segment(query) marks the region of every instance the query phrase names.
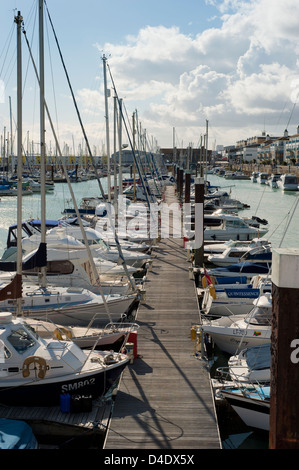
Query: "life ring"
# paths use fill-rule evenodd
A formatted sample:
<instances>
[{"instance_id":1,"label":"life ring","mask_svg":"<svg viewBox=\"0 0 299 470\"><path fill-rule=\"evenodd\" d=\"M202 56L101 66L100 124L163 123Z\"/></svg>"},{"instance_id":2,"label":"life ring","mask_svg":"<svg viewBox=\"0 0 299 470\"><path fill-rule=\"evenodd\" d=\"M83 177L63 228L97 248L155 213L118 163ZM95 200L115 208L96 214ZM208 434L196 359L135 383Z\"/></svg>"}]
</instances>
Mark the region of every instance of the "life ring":
<instances>
[{"instance_id":1,"label":"life ring","mask_svg":"<svg viewBox=\"0 0 299 470\"><path fill-rule=\"evenodd\" d=\"M40 366L39 367L38 378L42 379L45 377L47 369L47 365L45 359L41 357L37 356L30 356L25 359L22 368L23 377L25 378L29 377L30 373L30 368L28 367L32 364Z\"/></svg>"},{"instance_id":2,"label":"life ring","mask_svg":"<svg viewBox=\"0 0 299 470\"><path fill-rule=\"evenodd\" d=\"M69 330L63 327L59 327L54 330L53 335L59 340L63 340L62 333L64 333L68 339L72 340L72 332Z\"/></svg>"}]
</instances>

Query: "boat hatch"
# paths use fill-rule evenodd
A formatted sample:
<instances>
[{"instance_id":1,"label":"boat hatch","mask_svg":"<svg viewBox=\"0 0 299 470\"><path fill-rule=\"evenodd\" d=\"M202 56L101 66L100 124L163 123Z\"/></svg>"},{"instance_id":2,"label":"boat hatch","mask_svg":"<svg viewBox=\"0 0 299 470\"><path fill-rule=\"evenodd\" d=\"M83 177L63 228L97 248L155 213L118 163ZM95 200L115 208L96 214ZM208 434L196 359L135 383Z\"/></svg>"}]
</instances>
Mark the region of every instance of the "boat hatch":
<instances>
[{"instance_id":1,"label":"boat hatch","mask_svg":"<svg viewBox=\"0 0 299 470\"><path fill-rule=\"evenodd\" d=\"M13 347L18 353L22 354L28 350L29 349L36 345L36 341L30 336L26 330L20 327L16 330L12 330L11 333L7 336L7 340Z\"/></svg>"}]
</instances>

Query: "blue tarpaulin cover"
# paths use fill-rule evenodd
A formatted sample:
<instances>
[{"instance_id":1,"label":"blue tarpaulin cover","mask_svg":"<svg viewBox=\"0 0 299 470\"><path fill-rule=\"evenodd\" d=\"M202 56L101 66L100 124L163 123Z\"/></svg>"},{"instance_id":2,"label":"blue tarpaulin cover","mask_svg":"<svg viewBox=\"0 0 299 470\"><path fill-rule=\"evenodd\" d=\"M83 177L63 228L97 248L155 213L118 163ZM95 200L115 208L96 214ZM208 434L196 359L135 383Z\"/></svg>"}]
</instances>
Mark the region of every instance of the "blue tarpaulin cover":
<instances>
[{"instance_id":1,"label":"blue tarpaulin cover","mask_svg":"<svg viewBox=\"0 0 299 470\"><path fill-rule=\"evenodd\" d=\"M6 419L2 418L0 421L0 449L30 449L37 448L37 442L32 430L30 426L26 422L17 420Z\"/></svg>"}]
</instances>

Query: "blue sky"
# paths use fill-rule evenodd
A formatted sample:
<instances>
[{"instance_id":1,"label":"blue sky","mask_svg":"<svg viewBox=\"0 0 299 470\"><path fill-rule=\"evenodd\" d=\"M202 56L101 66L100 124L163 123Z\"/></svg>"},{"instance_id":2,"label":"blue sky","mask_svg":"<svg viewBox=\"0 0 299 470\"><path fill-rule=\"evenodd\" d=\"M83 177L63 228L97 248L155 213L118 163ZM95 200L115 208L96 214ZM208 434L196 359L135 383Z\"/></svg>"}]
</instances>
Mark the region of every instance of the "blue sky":
<instances>
[{"instance_id":1,"label":"blue sky","mask_svg":"<svg viewBox=\"0 0 299 470\"><path fill-rule=\"evenodd\" d=\"M129 117L137 110L139 122L149 137L161 147L173 147L173 128L177 146L192 144L196 149L205 130L206 120L209 120L209 147L213 149L217 145L230 145L264 131L272 135L281 135L287 126L290 134L294 133L299 122L298 110L295 104L299 83L298 70L299 34L299 2L295 0L169 0L117 0L110 2L99 0L46 0L90 142L100 154L105 145L105 119L103 89L103 71L102 54L106 55L119 97L123 98L126 112ZM16 121L16 83L14 10L20 10L23 15L26 33L32 45L32 51L37 60L37 0L2 0L0 20L0 84L4 90L0 104L0 129L10 128L8 97L12 100L13 114ZM46 97L61 143L77 148L83 139L48 20L45 19ZM31 65L27 70L28 53L24 44L23 49L24 102L24 146L28 136L38 146L39 121L38 92ZM109 102L110 127L112 132L113 98ZM49 129L47 144L49 148L54 142Z\"/></svg>"}]
</instances>

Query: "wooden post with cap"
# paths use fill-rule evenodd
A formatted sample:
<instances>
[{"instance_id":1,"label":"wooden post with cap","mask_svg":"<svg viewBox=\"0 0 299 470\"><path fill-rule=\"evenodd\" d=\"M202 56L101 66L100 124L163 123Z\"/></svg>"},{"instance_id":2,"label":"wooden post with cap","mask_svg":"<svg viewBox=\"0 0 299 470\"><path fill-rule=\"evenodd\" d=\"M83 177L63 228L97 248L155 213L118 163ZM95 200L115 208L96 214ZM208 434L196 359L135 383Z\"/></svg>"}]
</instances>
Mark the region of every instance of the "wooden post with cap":
<instances>
[{"instance_id":1,"label":"wooden post with cap","mask_svg":"<svg viewBox=\"0 0 299 470\"><path fill-rule=\"evenodd\" d=\"M272 298L273 308L271 343L271 377L270 418L269 449L299 449L299 402L298 398L299 380L299 278L299 249L273 248L272 259Z\"/></svg>"},{"instance_id":2,"label":"wooden post with cap","mask_svg":"<svg viewBox=\"0 0 299 470\"><path fill-rule=\"evenodd\" d=\"M204 259L204 219L203 215L204 195L204 182L203 178L196 178L195 185L195 237L194 260L194 265L202 267Z\"/></svg>"}]
</instances>

